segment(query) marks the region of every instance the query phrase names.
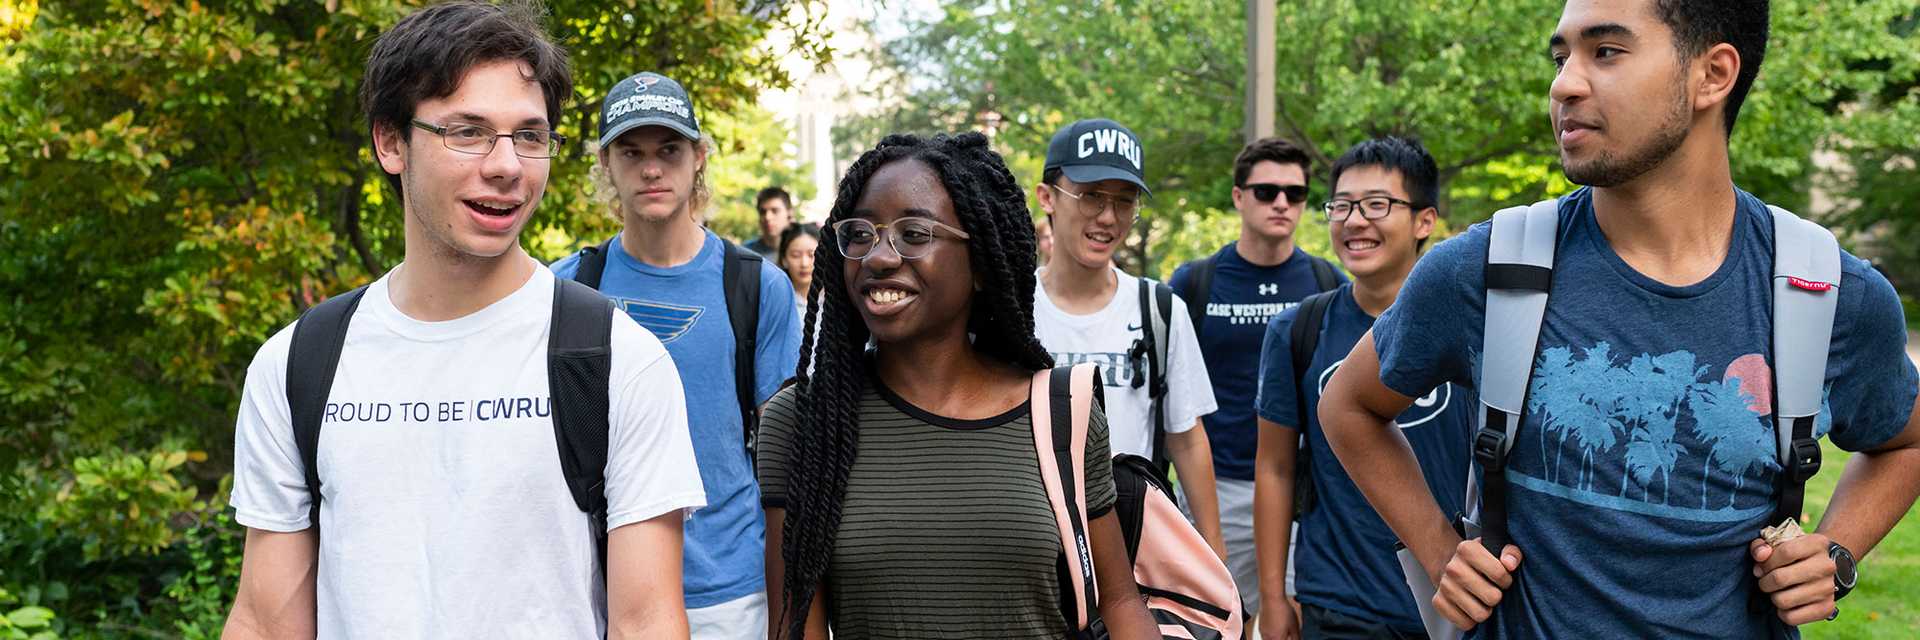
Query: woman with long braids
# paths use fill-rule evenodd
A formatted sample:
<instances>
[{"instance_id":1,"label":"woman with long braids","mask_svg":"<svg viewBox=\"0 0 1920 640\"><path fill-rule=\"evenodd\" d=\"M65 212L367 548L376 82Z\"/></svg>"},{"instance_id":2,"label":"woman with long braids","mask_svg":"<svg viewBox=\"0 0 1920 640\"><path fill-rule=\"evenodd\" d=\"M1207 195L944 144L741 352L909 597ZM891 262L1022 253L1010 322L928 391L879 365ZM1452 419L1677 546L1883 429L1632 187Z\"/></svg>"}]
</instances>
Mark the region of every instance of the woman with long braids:
<instances>
[{"instance_id":1,"label":"woman with long braids","mask_svg":"<svg viewBox=\"0 0 1920 640\"><path fill-rule=\"evenodd\" d=\"M890 136L855 162L841 182L820 246L797 381L766 404L760 435L758 466L768 523L767 554L771 639L811 640L882 638L1063 638L1071 634L1062 612L1057 562L1062 547L1034 454L1028 400L1031 375L1054 365L1033 334L1034 239L1023 192L983 135L970 133L952 137ZM1116 520L1104 416L1095 410L1086 447L1086 490L1101 617L1114 638L1157 638L1159 634L1139 599Z\"/></svg>"}]
</instances>

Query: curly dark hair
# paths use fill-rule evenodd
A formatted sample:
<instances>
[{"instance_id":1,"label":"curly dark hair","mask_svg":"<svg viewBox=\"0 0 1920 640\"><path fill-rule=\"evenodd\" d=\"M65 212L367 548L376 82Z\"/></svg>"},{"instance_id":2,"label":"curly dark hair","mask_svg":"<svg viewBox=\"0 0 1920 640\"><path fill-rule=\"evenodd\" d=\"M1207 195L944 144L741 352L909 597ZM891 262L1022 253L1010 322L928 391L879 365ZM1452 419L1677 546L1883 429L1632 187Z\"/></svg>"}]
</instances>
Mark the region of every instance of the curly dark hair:
<instances>
[{"instance_id":1,"label":"curly dark hair","mask_svg":"<svg viewBox=\"0 0 1920 640\"><path fill-rule=\"evenodd\" d=\"M843 271L844 259L837 251L831 224L849 217L872 177L881 167L902 160L922 161L936 173L951 199L962 229L969 234L968 251L977 288L968 325L977 352L1025 370L1040 371L1053 367L1053 360L1034 334L1034 307L1036 244L1025 195L1002 158L979 132L953 136L890 135L856 161L841 180L819 249L803 332L803 345L796 373L796 429L782 547L784 600L779 617L790 638L802 638L808 608L829 571L849 475L857 453L859 405L867 383L864 350L870 334L847 292Z\"/></svg>"}]
</instances>

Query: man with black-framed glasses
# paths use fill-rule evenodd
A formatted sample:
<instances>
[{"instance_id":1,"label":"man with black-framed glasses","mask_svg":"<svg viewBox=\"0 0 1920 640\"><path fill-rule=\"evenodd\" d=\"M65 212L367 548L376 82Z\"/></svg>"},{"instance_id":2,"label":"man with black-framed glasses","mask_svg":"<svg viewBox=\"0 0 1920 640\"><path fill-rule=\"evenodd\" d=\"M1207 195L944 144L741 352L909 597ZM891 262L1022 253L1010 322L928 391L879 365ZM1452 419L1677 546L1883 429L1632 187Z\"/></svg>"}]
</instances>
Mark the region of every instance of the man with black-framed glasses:
<instances>
[{"instance_id":1,"label":"man with black-framed glasses","mask_svg":"<svg viewBox=\"0 0 1920 640\"><path fill-rule=\"evenodd\" d=\"M1144 179L1142 146L1131 130L1109 119L1075 121L1060 130L1050 141L1041 183L1034 192L1054 231L1054 254L1039 272L1035 298L1035 333L1061 366L1092 361L1102 368L1112 453L1137 455L1174 468L1197 529L1222 558L1228 557L1221 537L1211 457L1204 430L1195 428L1200 417L1216 409L1186 308L1165 285L1125 273L1114 264L1113 255L1123 244L1141 210L1141 197L1151 194Z\"/></svg>"},{"instance_id":2,"label":"man with black-framed glasses","mask_svg":"<svg viewBox=\"0 0 1920 640\"><path fill-rule=\"evenodd\" d=\"M1222 531L1229 553L1228 562L1248 613L1256 616L1263 603L1254 548L1254 463L1256 439L1254 404L1259 347L1269 319L1310 295L1336 287L1346 279L1330 262L1299 249L1293 236L1307 206L1311 160L1305 151L1280 138L1265 138L1246 145L1235 159L1231 197L1240 220L1240 236L1207 257L1188 262L1176 270L1169 282L1187 304L1219 410L1203 418L1216 476Z\"/></svg>"},{"instance_id":3,"label":"man with black-framed glasses","mask_svg":"<svg viewBox=\"0 0 1920 640\"><path fill-rule=\"evenodd\" d=\"M1330 450L1314 409L1327 381L1380 313L1392 304L1437 222L1438 169L1432 157L1418 141L1391 137L1360 142L1336 160L1331 170L1331 196L1314 216L1328 225L1335 253L1353 276L1352 283L1306 298L1300 305L1276 316L1267 327L1259 358L1257 411L1259 445L1255 465L1256 538L1268 606L1259 623L1263 638L1376 638L1384 640L1424 637L1422 621L1391 546L1395 539ZM1430 391L1397 419L1434 494L1443 498L1443 509L1458 510L1464 490L1473 404L1470 393L1449 384ZM1289 572L1298 575L1293 585L1302 616L1296 621L1276 592ZM1297 490L1296 483L1307 483L1311 491ZM1310 495L1307 505L1295 501Z\"/></svg>"}]
</instances>

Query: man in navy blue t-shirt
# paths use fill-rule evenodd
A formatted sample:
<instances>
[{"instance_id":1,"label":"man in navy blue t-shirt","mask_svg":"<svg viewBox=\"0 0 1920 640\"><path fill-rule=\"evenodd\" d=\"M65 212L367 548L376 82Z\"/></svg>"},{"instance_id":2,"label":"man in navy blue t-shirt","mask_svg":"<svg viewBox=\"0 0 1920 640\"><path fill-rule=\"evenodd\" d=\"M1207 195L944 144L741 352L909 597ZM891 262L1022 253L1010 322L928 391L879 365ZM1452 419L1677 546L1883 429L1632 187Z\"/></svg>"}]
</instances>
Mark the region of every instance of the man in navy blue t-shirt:
<instances>
[{"instance_id":1,"label":"man in navy blue t-shirt","mask_svg":"<svg viewBox=\"0 0 1920 640\"><path fill-rule=\"evenodd\" d=\"M1188 304L1218 408L1201 419L1210 444L1219 498L1221 530L1228 552L1228 562L1248 614L1257 615L1264 599L1285 604L1282 591L1275 590L1270 600L1260 593L1253 530L1253 462L1256 439L1253 409L1259 356L1257 349L1269 319L1322 289L1320 279L1327 279L1330 286L1346 279L1330 264L1297 248L1293 234L1302 218L1308 191L1311 158L1302 150L1279 138L1264 138L1247 145L1235 159L1232 199L1241 219L1241 236L1209 257L1183 264L1171 277L1170 284Z\"/></svg>"},{"instance_id":2,"label":"man in navy blue t-shirt","mask_svg":"<svg viewBox=\"0 0 1920 640\"><path fill-rule=\"evenodd\" d=\"M1394 553L1395 535L1375 512L1331 451L1313 410L1325 385L1352 348L1396 298L1437 220L1438 170L1433 159L1418 142L1397 138L1367 140L1346 151L1332 166L1332 196L1323 207L1335 251L1355 281L1334 291L1326 304L1292 308L1274 318L1266 330L1258 380L1259 449L1255 467L1257 527L1266 593L1276 593L1289 562L1294 562L1301 620L1294 625L1282 606L1270 606L1260 620L1261 635L1268 640L1296 637L1387 638L1425 637L1422 622ZM1443 382L1425 393L1394 420L1412 447L1426 485L1447 513L1458 513L1465 490L1473 399L1471 392ZM1294 520L1294 468L1299 463L1295 443L1305 434L1315 501L1300 517L1297 544L1289 558L1287 533ZM1294 323L1312 321L1299 315L1322 310L1316 345L1295 345L1291 338ZM1313 349L1305 371L1294 371L1293 350Z\"/></svg>"},{"instance_id":3,"label":"man in navy blue t-shirt","mask_svg":"<svg viewBox=\"0 0 1920 640\"><path fill-rule=\"evenodd\" d=\"M1397 302L1361 340L1333 380L1319 410L1329 439L1366 494L1438 585L1434 608L1452 622L1492 638L1589 637L1792 637L1790 628L1836 614L1835 599L1853 586L1853 558L1865 556L1912 505L1920 484L1920 420L1915 420L1916 371L1904 355L1905 325L1893 287L1862 260L1842 254L1838 304L1824 377L1826 398L1816 431L1853 455L1816 532L1772 547L1759 539L1778 501L1771 365L1773 218L1760 200L1732 185L1727 142L1765 50L1768 14L1766 1L1606 2L1569 1L1548 44L1558 73L1550 89L1550 110L1566 175L1584 188L1559 200L1556 258L1526 408L1506 459L1508 544L1495 557L1478 539L1462 541L1425 486L1409 473L1417 465L1390 419L1439 382L1478 383L1490 228L1484 223L1438 246L1414 269Z\"/></svg>"}]
</instances>

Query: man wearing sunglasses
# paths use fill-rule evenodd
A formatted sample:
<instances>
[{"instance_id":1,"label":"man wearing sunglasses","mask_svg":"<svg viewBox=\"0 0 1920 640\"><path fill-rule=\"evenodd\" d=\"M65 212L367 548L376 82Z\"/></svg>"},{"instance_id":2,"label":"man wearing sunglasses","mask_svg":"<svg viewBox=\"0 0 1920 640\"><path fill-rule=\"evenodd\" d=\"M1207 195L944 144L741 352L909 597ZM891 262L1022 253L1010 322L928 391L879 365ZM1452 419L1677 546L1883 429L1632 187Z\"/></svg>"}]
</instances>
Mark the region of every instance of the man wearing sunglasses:
<instances>
[{"instance_id":1,"label":"man wearing sunglasses","mask_svg":"<svg viewBox=\"0 0 1920 640\"><path fill-rule=\"evenodd\" d=\"M1193 427L1216 407L1186 307L1162 284L1126 274L1113 263L1141 208L1141 196L1149 194L1142 169L1143 149L1131 130L1111 120L1095 119L1071 123L1052 137L1036 198L1055 231L1051 260L1039 271L1035 299L1036 334L1061 365L1095 362L1102 370L1112 452L1171 462L1197 528L1222 559L1227 557L1220 533L1212 461L1204 430ZM1149 340L1165 341L1156 348Z\"/></svg>"},{"instance_id":2,"label":"man wearing sunglasses","mask_svg":"<svg viewBox=\"0 0 1920 640\"><path fill-rule=\"evenodd\" d=\"M1211 256L1183 264L1169 281L1187 304L1219 410L1203 419L1215 471L1222 531L1230 555L1228 563L1248 614L1257 615L1262 601L1254 545L1254 463L1256 439L1254 404L1260 345L1269 320L1311 294L1335 288L1345 279L1331 263L1298 249L1293 236L1305 210L1311 161L1306 152L1279 138L1263 138L1245 146L1234 162L1232 200L1240 218L1241 234Z\"/></svg>"},{"instance_id":3,"label":"man wearing sunglasses","mask_svg":"<svg viewBox=\"0 0 1920 640\"><path fill-rule=\"evenodd\" d=\"M792 287L783 271L752 252L725 241L701 225L701 212L710 197L704 178L709 140L703 136L686 91L676 80L646 71L622 80L608 91L602 107L596 177L625 225L621 234L553 264L555 274L592 284L663 341L676 364L687 401L688 422L708 505L686 520L684 573L687 614L694 639L764 638L767 626L764 587L764 517L748 451L748 428L757 418L755 411L797 367L800 329ZM738 279L730 288L726 274L757 271L757 283ZM757 311L757 323L734 325L737 315ZM746 340L736 336L735 326L753 326ZM757 305L737 294L757 288Z\"/></svg>"}]
</instances>

